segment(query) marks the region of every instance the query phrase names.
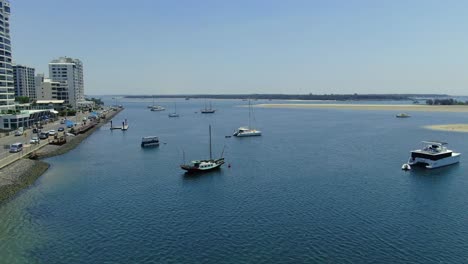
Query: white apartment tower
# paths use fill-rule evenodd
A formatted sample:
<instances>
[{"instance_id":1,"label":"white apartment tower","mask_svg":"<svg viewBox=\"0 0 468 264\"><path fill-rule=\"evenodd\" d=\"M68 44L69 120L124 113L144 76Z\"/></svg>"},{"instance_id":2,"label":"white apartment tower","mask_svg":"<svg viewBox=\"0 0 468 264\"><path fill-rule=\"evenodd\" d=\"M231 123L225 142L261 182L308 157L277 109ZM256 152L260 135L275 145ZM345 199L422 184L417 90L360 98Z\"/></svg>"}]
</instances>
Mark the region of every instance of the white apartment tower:
<instances>
[{"instance_id":1,"label":"white apartment tower","mask_svg":"<svg viewBox=\"0 0 468 264\"><path fill-rule=\"evenodd\" d=\"M15 96L26 96L32 99L36 99L35 88L35 69L33 68L22 65L13 65L13 72L14 82Z\"/></svg>"},{"instance_id":2,"label":"white apartment tower","mask_svg":"<svg viewBox=\"0 0 468 264\"><path fill-rule=\"evenodd\" d=\"M81 102L85 100L84 95L83 68L82 62L80 60L67 57L60 57L60 58L53 60L49 63L49 76L52 82L59 82L61 87L61 92L67 95L65 96L60 96L63 101L64 99L66 104L70 104L73 108L77 108L78 102Z\"/></svg>"},{"instance_id":3,"label":"white apartment tower","mask_svg":"<svg viewBox=\"0 0 468 264\"><path fill-rule=\"evenodd\" d=\"M12 61L11 45L10 32L10 4L8 0L0 0L0 110L14 109L14 99L15 95L14 90L13 72Z\"/></svg>"}]
</instances>

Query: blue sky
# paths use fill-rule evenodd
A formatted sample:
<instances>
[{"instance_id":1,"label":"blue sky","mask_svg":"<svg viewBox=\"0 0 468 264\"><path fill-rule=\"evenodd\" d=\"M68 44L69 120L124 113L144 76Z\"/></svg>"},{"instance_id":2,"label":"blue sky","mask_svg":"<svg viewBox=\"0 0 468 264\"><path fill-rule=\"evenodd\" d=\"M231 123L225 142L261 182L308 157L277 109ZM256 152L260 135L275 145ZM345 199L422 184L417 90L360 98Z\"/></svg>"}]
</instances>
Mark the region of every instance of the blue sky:
<instances>
[{"instance_id":1,"label":"blue sky","mask_svg":"<svg viewBox=\"0 0 468 264\"><path fill-rule=\"evenodd\" d=\"M47 64L53 57L66 56L82 59L85 69L85 94L159 94L232 93L442 93L466 96L468 84L468 1L412 1L290 0L238 0L234 1L212 0L126 0L82 0L78 1L46 0L11 1L12 8L11 29L14 62L36 67L36 72L48 72Z\"/></svg>"}]
</instances>

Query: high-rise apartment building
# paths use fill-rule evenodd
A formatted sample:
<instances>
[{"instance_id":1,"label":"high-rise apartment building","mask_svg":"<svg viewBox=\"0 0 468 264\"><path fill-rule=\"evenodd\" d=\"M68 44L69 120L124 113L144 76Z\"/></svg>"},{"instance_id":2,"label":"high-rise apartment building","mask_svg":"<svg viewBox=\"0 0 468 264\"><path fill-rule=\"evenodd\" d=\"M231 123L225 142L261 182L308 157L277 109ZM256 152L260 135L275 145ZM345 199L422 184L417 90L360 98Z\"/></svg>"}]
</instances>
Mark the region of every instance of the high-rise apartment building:
<instances>
[{"instance_id":1,"label":"high-rise apartment building","mask_svg":"<svg viewBox=\"0 0 468 264\"><path fill-rule=\"evenodd\" d=\"M22 65L13 65L13 72L14 82L15 96L24 96L28 97L32 99L36 99L35 88L35 69L33 68Z\"/></svg>"},{"instance_id":2,"label":"high-rise apartment building","mask_svg":"<svg viewBox=\"0 0 468 264\"><path fill-rule=\"evenodd\" d=\"M59 82L61 86L61 92L66 93L66 97L61 95L61 99L65 100L65 104L70 104L73 108L77 108L79 102L83 102L85 100L84 95L83 69L83 65L80 60L67 57L61 57L58 59L52 60L49 64L49 76L53 82Z\"/></svg>"},{"instance_id":3,"label":"high-rise apartment building","mask_svg":"<svg viewBox=\"0 0 468 264\"><path fill-rule=\"evenodd\" d=\"M13 71L12 62L11 43L10 34L10 4L8 0L0 0L0 110L13 109L15 108L14 103L14 99L15 95L14 90Z\"/></svg>"}]
</instances>

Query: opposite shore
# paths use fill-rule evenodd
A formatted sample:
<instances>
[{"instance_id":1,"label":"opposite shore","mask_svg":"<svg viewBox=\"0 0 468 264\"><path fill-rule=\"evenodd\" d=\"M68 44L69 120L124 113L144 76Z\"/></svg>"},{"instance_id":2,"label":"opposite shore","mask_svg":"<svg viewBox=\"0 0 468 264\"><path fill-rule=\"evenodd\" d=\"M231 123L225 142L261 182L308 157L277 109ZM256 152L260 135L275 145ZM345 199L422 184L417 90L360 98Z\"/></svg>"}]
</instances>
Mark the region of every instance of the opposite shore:
<instances>
[{"instance_id":1,"label":"opposite shore","mask_svg":"<svg viewBox=\"0 0 468 264\"><path fill-rule=\"evenodd\" d=\"M264 108L285 108L318 109L330 109L353 110L384 111L407 112L412 112L410 111L419 112L462 112L460 113L468 112L468 105L395 105L351 104L292 104L288 103L286 104L261 104L255 105L255 107ZM431 125L425 126L422 128L439 131L457 132L468 133L468 124L444 124L442 125Z\"/></svg>"},{"instance_id":2,"label":"opposite shore","mask_svg":"<svg viewBox=\"0 0 468 264\"><path fill-rule=\"evenodd\" d=\"M36 159L35 160L25 157L1 169L0 170L0 204L4 201L8 200L20 191L30 186L49 168L49 164L39 159L47 158L64 154L75 148L86 138L99 128L110 121L114 117L124 109L120 108L114 111L108 112L107 116L94 126L94 127L82 134L79 134L73 137L68 137L66 143L60 146L54 145L49 145L45 146L36 152Z\"/></svg>"}]
</instances>

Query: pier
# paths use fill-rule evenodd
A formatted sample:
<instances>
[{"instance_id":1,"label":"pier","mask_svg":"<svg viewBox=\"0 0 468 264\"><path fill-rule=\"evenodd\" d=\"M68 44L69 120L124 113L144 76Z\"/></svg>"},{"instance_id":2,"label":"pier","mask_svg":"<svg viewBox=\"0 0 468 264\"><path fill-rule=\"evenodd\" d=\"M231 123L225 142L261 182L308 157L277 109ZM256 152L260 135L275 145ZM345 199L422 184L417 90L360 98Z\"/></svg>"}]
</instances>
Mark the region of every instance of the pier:
<instances>
[{"instance_id":1,"label":"pier","mask_svg":"<svg viewBox=\"0 0 468 264\"><path fill-rule=\"evenodd\" d=\"M126 119L122 122L122 126L113 126L113 124L112 120L110 121L111 125L110 129L112 130L116 130L116 129L125 131L128 130L129 125L128 124L127 119Z\"/></svg>"}]
</instances>

